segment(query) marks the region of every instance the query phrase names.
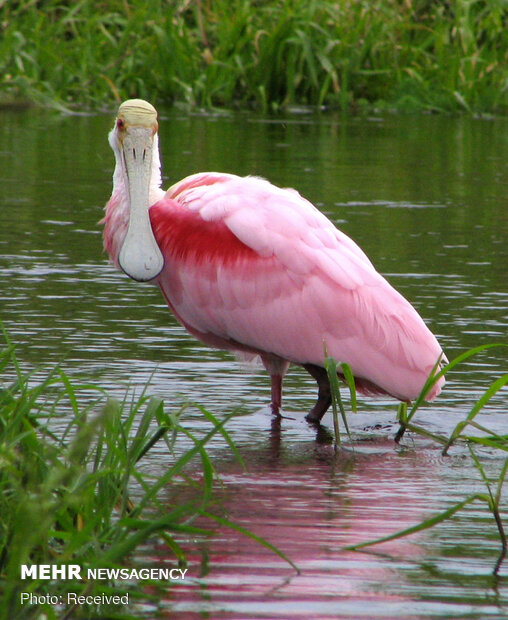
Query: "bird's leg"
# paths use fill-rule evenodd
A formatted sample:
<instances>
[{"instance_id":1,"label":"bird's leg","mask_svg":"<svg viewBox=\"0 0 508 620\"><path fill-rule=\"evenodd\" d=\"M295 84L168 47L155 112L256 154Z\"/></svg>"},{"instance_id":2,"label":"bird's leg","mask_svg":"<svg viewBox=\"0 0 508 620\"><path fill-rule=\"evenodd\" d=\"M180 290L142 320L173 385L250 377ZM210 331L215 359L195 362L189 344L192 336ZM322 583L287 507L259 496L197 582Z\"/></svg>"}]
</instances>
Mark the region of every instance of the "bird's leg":
<instances>
[{"instance_id":1,"label":"bird's leg","mask_svg":"<svg viewBox=\"0 0 508 620\"><path fill-rule=\"evenodd\" d=\"M279 374L271 374L271 407L273 415L278 415L281 407L282 395L282 387L283 377Z\"/></svg>"},{"instance_id":2,"label":"bird's leg","mask_svg":"<svg viewBox=\"0 0 508 620\"><path fill-rule=\"evenodd\" d=\"M318 398L314 406L306 416L306 420L313 423L319 423L331 404L331 393L329 380L326 370L322 367L311 364L304 364L303 366L317 382L318 386Z\"/></svg>"},{"instance_id":3,"label":"bird's leg","mask_svg":"<svg viewBox=\"0 0 508 620\"><path fill-rule=\"evenodd\" d=\"M271 408L274 415L280 415L280 411L282 398L282 387L283 379L289 367L289 363L288 361L273 355L261 356L262 361L265 368L271 376Z\"/></svg>"}]
</instances>

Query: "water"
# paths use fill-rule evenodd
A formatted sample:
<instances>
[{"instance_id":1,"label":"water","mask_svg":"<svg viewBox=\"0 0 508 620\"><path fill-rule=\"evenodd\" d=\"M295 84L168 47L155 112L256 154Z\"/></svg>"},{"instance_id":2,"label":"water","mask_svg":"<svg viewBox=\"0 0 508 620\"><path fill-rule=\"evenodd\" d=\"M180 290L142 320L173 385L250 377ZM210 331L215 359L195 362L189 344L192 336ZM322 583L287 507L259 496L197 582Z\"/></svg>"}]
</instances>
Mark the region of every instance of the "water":
<instances>
[{"instance_id":1,"label":"water","mask_svg":"<svg viewBox=\"0 0 508 620\"><path fill-rule=\"evenodd\" d=\"M213 441L209 450L222 482L216 489L217 511L275 544L300 567L300 575L276 555L245 536L222 526L212 538L183 543L190 557L189 579L162 594L159 608L166 617L192 617L200 613L214 618L363 617L503 617L508 609L507 567L503 565L498 580L491 575L500 549L494 521L482 503L472 503L436 528L362 552L341 551L343 546L386 535L436 514L485 487L465 450L458 447L445 459L430 441L408 439L402 448L393 444L395 405L388 399L360 401L360 414L349 417L354 437L335 455L329 432L311 429L302 418L315 396L315 382L302 371L293 368L285 384L284 403L286 418L277 429L268 411L269 381L261 369L240 367L228 353L206 349L186 334L171 316L156 289L133 282L109 266L102 250L100 216L110 193L113 158L106 139L112 116L63 117L50 112L0 110L0 318L18 347L18 357L27 368L63 361L64 369L79 382L93 382L122 397L127 386L139 392L151 377L150 390L176 407L189 398L221 416L240 404L242 414L227 424L247 466L243 471L222 441ZM470 347L492 342L506 342L508 330L508 120L409 116L344 120L331 116L293 115L281 120L245 115L191 115L171 110L161 116L160 131L165 184L202 169L261 175L280 185L296 187L360 244L378 268L415 305L439 339L450 359ZM507 372L507 352L498 348L468 361L451 374L439 400L420 411L417 422L436 432L449 432L497 376ZM507 389L490 400L479 421L496 432L506 433ZM155 475L172 462L163 444L153 450L146 465ZM185 411L183 424L198 433L209 426L196 408ZM173 561L166 548L151 544L144 549L146 562ZM490 476L496 477L503 461L495 452L479 450ZM168 506L179 500L180 490L167 489ZM331 430L330 413L323 422Z\"/></svg>"}]
</instances>

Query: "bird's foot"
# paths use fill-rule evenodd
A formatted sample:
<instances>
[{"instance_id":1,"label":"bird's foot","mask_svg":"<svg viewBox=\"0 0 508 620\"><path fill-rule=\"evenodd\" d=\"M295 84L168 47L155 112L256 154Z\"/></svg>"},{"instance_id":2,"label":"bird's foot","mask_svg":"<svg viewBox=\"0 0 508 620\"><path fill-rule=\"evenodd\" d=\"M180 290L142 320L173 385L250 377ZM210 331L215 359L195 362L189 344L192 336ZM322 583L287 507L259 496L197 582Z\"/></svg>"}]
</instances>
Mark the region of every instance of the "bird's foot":
<instances>
[{"instance_id":1,"label":"bird's foot","mask_svg":"<svg viewBox=\"0 0 508 620\"><path fill-rule=\"evenodd\" d=\"M295 420L296 418L291 416L285 415L284 416L283 411L280 405L278 406L271 403L271 406L270 406L272 414L274 420L283 420L281 419Z\"/></svg>"},{"instance_id":2,"label":"bird's foot","mask_svg":"<svg viewBox=\"0 0 508 620\"><path fill-rule=\"evenodd\" d=\"M322 419L329 407L331 402L331 399L328 394L324 394L320 393L318 400L314 406L306 416L305 418L308 422L316 425L320 425Z\"/></svg>"},{"instance_id":3,"label":"bird's foot","mask_svg":"<svg viewBox=\"0 0 508 620\"><path fill-rule=\"evenodd\" d=\"M282 417L280 411L280 404L276 403L275 403L272 401L270 406L272 414L275 417L281 418Z\"/></svg>"},{"instance_id":4,"label":"bird's foot","mask_svg":"<svg viewBox=\"0 0 508 620\"><path fill-rule=\"evenodd\" d=\"M306 421L317 426L320 426L322 416L318 416L314 414L312 409L305 417Z\"/></svg>"}]
</instances>

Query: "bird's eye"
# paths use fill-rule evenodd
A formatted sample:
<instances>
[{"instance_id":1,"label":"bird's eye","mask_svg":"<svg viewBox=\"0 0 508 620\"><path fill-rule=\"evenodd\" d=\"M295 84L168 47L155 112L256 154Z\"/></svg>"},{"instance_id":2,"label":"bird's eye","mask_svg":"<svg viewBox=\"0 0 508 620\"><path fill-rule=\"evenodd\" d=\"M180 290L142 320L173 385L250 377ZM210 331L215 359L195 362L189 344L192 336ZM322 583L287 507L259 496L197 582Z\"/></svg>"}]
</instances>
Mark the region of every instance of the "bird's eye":
<instances>
[{"instance_id":1,"label":"bird's eye","mask_svg":"<svg viewBox=\"0 0 508 620\"><path fill-rule=\"evenodd\" d=\"M117 129L122 130L125 128L125 124L123 120L124 119L118 118L117 121L116 126L117 124Z\"/></svg>"}]
</instances>

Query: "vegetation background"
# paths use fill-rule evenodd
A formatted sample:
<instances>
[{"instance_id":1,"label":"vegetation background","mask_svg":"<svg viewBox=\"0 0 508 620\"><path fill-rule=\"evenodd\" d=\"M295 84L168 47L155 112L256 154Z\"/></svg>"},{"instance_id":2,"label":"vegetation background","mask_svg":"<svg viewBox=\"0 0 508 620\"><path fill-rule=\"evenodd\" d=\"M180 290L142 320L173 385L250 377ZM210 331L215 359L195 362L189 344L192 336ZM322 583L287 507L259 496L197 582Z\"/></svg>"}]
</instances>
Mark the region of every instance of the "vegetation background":
<instances>
[{"instance_id":1,"label":"vegetation background","mask_svg":"<svg viewBox=\"0 0 508 620\"><path fill-rule=\"evenodd\" d=\"M128 0L0 0L0 104L24 102L75 109L111 108L111 102L137 96L161 103L181 103L205 107L253 107L267 112L298 105L334 107L353 112L374 107L411 111L467 111L474 114L508 112L508 0Z\"/></svg>"}]
</instances>

